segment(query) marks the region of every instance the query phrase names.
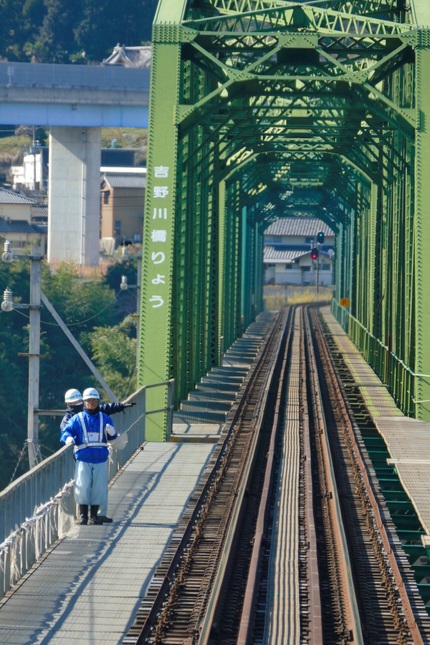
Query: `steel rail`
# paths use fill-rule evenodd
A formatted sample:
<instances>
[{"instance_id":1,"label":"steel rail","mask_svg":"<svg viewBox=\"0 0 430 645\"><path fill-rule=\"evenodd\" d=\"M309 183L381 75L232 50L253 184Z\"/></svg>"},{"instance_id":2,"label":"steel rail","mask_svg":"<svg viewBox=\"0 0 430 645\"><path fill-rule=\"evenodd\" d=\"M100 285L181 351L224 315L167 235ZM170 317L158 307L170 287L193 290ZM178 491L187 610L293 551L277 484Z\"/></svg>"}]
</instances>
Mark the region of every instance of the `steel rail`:
<instances>
[{"instance_id":1,"label":"steel rail","mask_svg":"<svg viewBox=\"0 0 430 645\"><path fill-rule=\"evenodd\" d=\"M357 600L355 591L351 576L351 566L345 527L343 520L330 444L328 438L327 426L320 383L321 376L328 378L326 371L322 376L318 371L311 330L309 311L308 309L304 320L305 330L310 397L309 405L313 410L313 423L320 456L320 480L322 484L321 494L325 497L324 506L325 528L331 562L330 571L332 578L330 588L332 597L337 608L338 637L344 642L352 641L358 644L364 643Z\"/></svg>"},{"instance_id":2,"label":"steel rail","mask_svg":"<svg viewBox=\"0 0 430 645\"><path fill-rule=\"evenodd\" d=\"M397 644L422 643L412 612L408 614L402 597L407 594L400 570L396 577L389 533L379 532L383 517L368 496L373 486L364 462L354 469L354 465L362 456L354 432L347 401L314 312L302 321L303 308L297 308L293 322L286 323L285 313L277 318L236 403L232 408L216 452L181 521L138 613L138 618L122 643L207 645L211 643L299 643L331 642L364 644L371 637ZM261 614L267 613L268 582L267 561L279 569L272 578L282 595L296 589L296 598L280 600L267 620L274 627L262 636ZM288 396L292 396L294 423L294 451L282 452L282 418L288 419ZM299 572L293 584L284 584L279 574L282 558L291 557L291 548L297 552L298 565L290 568ZM282 503L282 517L273 522L276 499ZM268 556L274 531L275 555ZM374 602L381 624L374 624ZM283 490L294 479L292 490L286 496ZM322 467L315 475L318 451ZM269 392L269 382L278 379L277 385ZM295 464L284 464L290 455Z\"/></svg>"},{"instance_id":3,"label":"steel rail","mask_svg":"<svg viewBox=\"0 0 430 645\"><path fill-rule=\"evenodd\" d=\"M277 435L282 421L281 414L285 397L285 383L289 366L286 361L291 354L291 348L293 337L293 325L287 332L286 346L280 370L273 421L265 471L262 493L262 497L259 507L247 581L238 633L237 645L245 645L250 642L250 638L253 631L260 576L260 570L263 550L267 529L267 521L269 510L269 502L274 482L274 474L276 443Z\"/></svg>"},{"instance_id":4,"label":"steel rail","mask_svg":"<svg viewBox=\"0 0 430 645\"><path fill-rule=\"evenodd\" d=\"M303 522L307 548L306 553L306 564L308 613L310 622L309 631L306 635L310 643L318 643L322 642L323 627L322 622L321 583L318 562L318 529L314 511L316 500L316 492L313 485L312 449L310 436L311 422L309 410L307 403L308 399L308 392L307 381L308 367L305 359L301 364L300 378L302 386L301 393L303 416L302 422L303 444L303 457L302 455L304 473L302 502L305 515ZM305 335L301 333L301 353L305 358ZM306 610L305 602L303 601L302 606ZM303 633L303 641L305 636Z\"/></svg>"},{"instance_id":5,"label":"steel rail","mask_svg":"<svg viewBox=\"0 0 430 645\"><path fill-rule=\"evenodd\" d=\"M271 344L279 335L279 315L274 321L263 343L255 363L254 370L245 381L239 394L237 403L229 413L225 429L218 445L205 480L198 486L190 506L172 539L170 547L165 555L164 561L156 571L153 582L137 614L135 622L122 642L126 645L134 643L138 645L149 642L164 642L163 635L168 627L171 613L187 576L196 550L203 536L212 502L218 493L232 458L233 449L246 414L246 402L260 375L265 357L270 350ZM205 599L195 603L198 607L204 605L212 587L213 572L198 586L203 588ZM199 628L191 628L187 629L192 643ZM207 565L214 569L214 561L208 559Z\"/></svg>"},{"instance_id":6,"label":"steel rail","mask_svg":"<svg viewBox=\"0 0 430 645\"><path fill-rule=\"evenodd\" d=\"M363 513L367 518L370 536L375 549L379 552L379 569L377 573L391 600L389 613L393 614L392 619L397 637L396 642L420 645L424 642L417 625L415 618L399 567L388 536L384 520L369 477L367 468L362 456L362 452L358 444L350 417L345 405L338 405L337 410L347 443L349 455L349 461L356 471L356 485L359 493L363 499L362 507ZM312 322L314 329L319 329L319 336L318 347L324 362L324 371L330 374L330 383L332 387L331 397L338 401L345 400L326 344L323 340L323 336L319 319L314 311ZM401 602L396 602L397 596Z\"/></svg>"},{"instance_id":7,"label":"steel rail","mask_svg":"<svg viewBox=\"0 0 430 645\"><path fill-rule=\"evenodd\" d=\"M238 428L238 432L249 433L251 440L247 456L243 452L241 456L247 458L242 465L243 472L237 475L237 489L235 493L236 500L234 506L231 521L228 527L222 554L213 584L213 588L205 615L200 618L199 645L207 645L210 639L219 610L219 605L226 579L234 557L234 545L238 538L238 531L243 521L242 515L244 497L249 491L253 468L257 455L258 443L264 418L266 414L268 397L274 378L274 374L279 375L279 363L282 359L281 346L283 342L288 319L290 321L290 310L283 310L279 317L277 335L273 334L270 343L270 354L266 352L265 361L260 364L259 369L264 374L263 381L253 378L257 386L256 393L249 393L244 403L244 415L242 419L242 427ZM245 419L251 409L251 419ZM274 412L274 415L277 411L277 405ZM253 533L252 540L256 537Z\"/></svg>"}]
</instances>

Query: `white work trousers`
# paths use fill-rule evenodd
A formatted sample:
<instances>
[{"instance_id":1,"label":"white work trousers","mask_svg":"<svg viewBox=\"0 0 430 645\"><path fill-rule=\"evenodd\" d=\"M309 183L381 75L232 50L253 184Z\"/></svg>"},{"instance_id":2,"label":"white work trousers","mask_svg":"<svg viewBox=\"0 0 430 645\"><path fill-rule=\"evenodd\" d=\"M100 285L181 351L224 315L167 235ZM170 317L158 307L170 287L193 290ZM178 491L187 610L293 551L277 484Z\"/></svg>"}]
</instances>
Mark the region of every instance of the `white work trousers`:
<instances>
[{"instance_id":1,"label":"white work trousers","mask_svg":"<svg viewBox=\"0 0 430 645\"><path fill-rule=\"evenodd\" d=\"M76 503L80 505L99 505L107 501L108 477L108 467L107 462L99 463L89 463L80 461L76 461L75 470L75 476L74 491Z\"/></svg>"}]
</instances>

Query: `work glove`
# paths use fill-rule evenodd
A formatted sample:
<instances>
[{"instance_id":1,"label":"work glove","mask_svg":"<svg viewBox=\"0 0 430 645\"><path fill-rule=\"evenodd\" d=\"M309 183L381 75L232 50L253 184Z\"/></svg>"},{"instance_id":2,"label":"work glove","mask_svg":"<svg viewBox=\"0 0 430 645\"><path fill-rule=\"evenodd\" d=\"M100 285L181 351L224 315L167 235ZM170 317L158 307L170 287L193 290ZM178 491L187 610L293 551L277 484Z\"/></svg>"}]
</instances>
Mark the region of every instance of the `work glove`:
<instances>
[{"instance_id":1,"label":"work glove","mask_svg":"<svg viewBox=\"0 0 430 645\"><path fill-rule=\"evenodd\" d=\"M127 403L123 403L124 408L131 407L135 406L136 404L136 402L129 402Z\"/></svg>"},{"instance_id":2,"label":"work glove","mask_svg":"<svg viewBox=\"0 0 430 645\"><path fill-rule=\"evenodd\" d=\"M73 437L69 436L68 436L65 441L66 446L67 445L74 444L74 440Z\"/></svg>"},{"instance_id":3,"label":"work glove","mask_svg":"<svg viewBox=\"0 0 430 645\"><path fill-rule=\"evenodd\" d=\"M105 428L106 432L109 437L111 437L116 434L115 431L114 427L108 423Z\"/></svg>"}]
</instances>

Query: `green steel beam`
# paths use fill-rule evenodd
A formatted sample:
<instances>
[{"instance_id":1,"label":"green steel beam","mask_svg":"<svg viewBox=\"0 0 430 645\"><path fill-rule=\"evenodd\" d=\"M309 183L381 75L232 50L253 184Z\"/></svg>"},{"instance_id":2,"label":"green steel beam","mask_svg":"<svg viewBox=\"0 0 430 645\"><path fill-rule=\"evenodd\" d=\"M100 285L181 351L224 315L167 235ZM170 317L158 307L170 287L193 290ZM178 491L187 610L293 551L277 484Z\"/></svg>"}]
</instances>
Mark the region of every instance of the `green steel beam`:
<instances>
[{"instance_id":1,"label":"green steel beam","mask_svg":"<svg viewBox=\"0 0 430 645\"><path fill-rule=\"evenodd\" d=\"M151 74L151 86L152 98L149 114L149 141L144 228L144 252L142 256L142 292L140 318L143 337L139 345L139 355L138 376L139 382L148 385L167 381L171 377L172 357L172 327L173 271L176 229L177 225L176 219L177 149L178 144L177 129L174 125L174 108L177 103L179 82L180 54L179 43L164 43L160 45L154 41ZM147 426L146 440L166 439L166 413L150 414ZM147 407L149 411L164 409L167 405L167 388L154 388L148 391ZM159 12L163 16L163 2Z\"/></svg>"},{"instance_id":2,"label":"green steel beam","mask_svg":"<svg viewBox=\"0 0 430 645\"><path fill-rule=\"evenodd\" d=\"M426 293L425 280L430 273L425 251L429 235L430 140L429 10L426 0L317 0L308 2L277 0L207 0L201 2L161 0L154 20L149 133L148 172L145 212L139 367L140 386L175 378L177 404L207 370L221 360L223 351L262 308L263 231L276 217L319 216L336 231L336 297L351 299L350 318L339 308L339 318L407 414L430 419L430 331L430 292ZM166 439L166 414L154 415L149 438ZM157 409L166 404L166 391L150 401Z\"/></svg>"},{"instance_id":3,"label":"green steel beam","mask_svg":"<svg viewBox=\"0 0 430 645\"><path fill-rule=\"evenodd\" d=\"M416 417L426 421L430 420L430 344L429 340L430 320L430 291L428 283L430 272L430 255L428 251L430 238L430 220L429 216L430 200L430 46L430 28L426 32L425 44L416 50L416 94L420 125L417 129L416 136L416 148L415 211L414 234L415 264L415 353L416 357L415 368L415 393ZM424 15L425 11L421 5L421 10Z\"/></svg>"},{"instance_id":4,"label":"green steel beam","mask_svg":"<svg viewBox=\"0 0 430 645\"><path fill-rule=\"evenodd\" d=\"M409 4L413 14L413 20L416 25L420 28L422 27L427 28L430 26L430 6L427 0L412 0Z\"/></svg>"}]
</instances>

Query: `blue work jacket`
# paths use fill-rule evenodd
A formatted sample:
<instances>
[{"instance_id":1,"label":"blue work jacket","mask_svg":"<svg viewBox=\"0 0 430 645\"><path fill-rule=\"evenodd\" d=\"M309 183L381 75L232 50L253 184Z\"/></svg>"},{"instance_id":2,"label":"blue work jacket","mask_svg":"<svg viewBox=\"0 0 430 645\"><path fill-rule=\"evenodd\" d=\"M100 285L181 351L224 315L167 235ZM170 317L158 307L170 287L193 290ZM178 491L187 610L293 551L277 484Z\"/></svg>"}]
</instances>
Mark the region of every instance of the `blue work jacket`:
<instances>
[{"instance_id":1,"label":"blue work jacket","mask_svg":"<svg viewBox=\"0 0 430 645\"><path fill-rule=\"evenodd\" d=\"M74 444L74 452L77 460L89 463L101 463L107 461L109 454L107 442L116 439L117 435L113 427L112 419L107 415L100 411L90 414L86 409L71 418L61 432L60 442L66 443L67 437L72 437ZM109 435L106 429L108 423L112 428L113 434Z\"/></svg>"},{"instance_id":2,"label":"blue work jacket","mask_svg":"<svg viewBox=\"0 0 430 645\"><path fill-rule=\"evenodd\" d=\"M111 415L120 412L124 410L124 404L120 402L112 402L110 403L105 403L100 405L98 409L103 412L107 415ZM61 422L60 426L60 430L64 429L68 421L76 414L77 414L84 409L83 402L81 405L68 407Z\"/></svg>"}]
</instances>

